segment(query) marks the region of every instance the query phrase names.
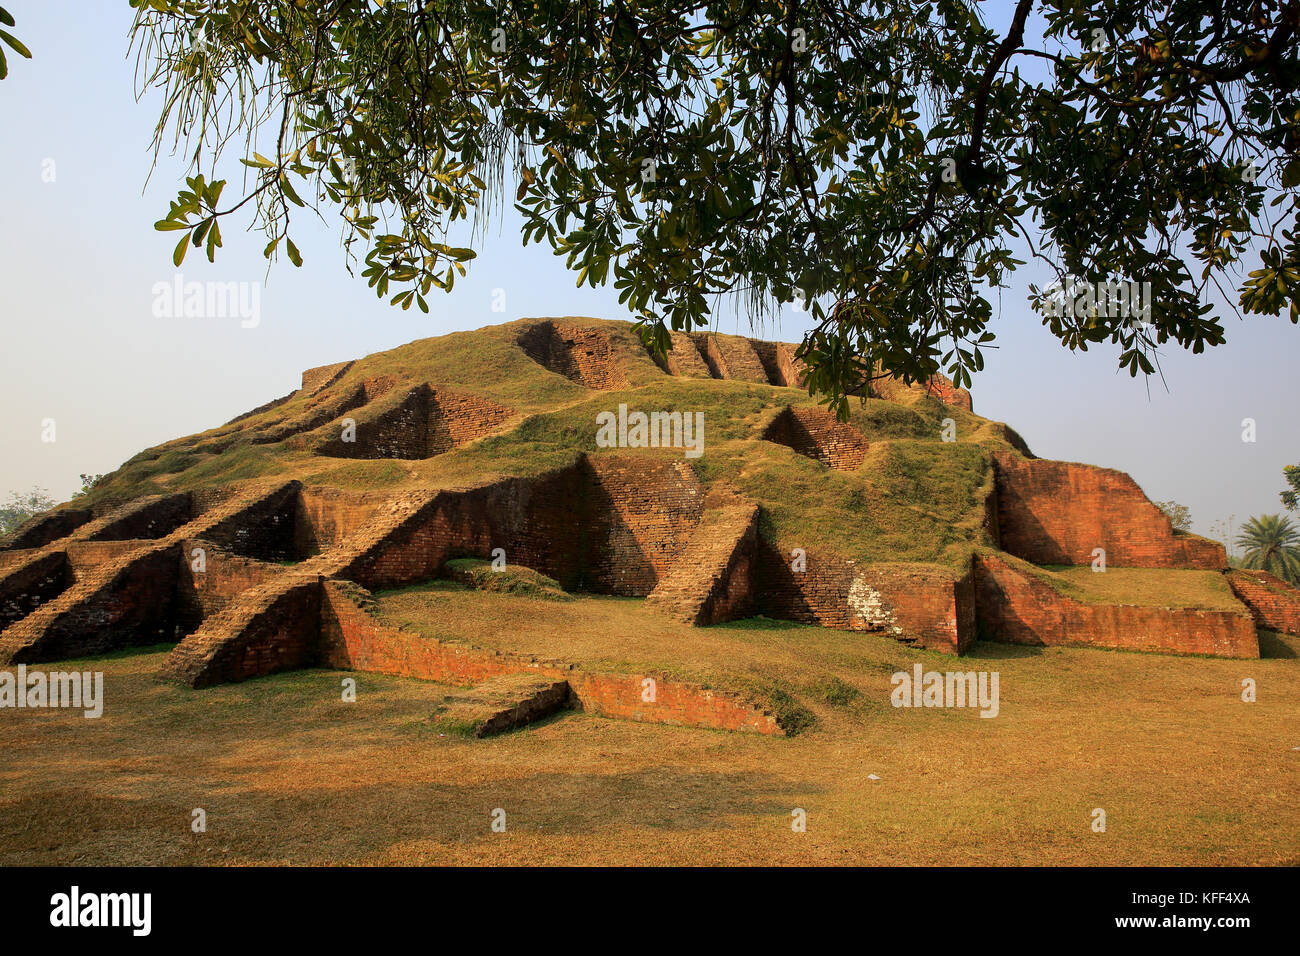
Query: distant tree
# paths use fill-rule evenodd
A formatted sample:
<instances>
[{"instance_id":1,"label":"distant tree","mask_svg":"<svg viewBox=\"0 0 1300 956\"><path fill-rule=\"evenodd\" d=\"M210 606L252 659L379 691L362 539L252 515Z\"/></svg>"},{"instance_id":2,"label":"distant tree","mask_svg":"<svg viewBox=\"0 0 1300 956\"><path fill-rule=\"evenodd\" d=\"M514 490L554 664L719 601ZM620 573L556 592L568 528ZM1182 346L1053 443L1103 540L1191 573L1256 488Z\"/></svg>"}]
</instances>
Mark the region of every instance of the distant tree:
<instances>
[{"instance_id":1,"label":"distant tree","mask_svg":"<svg viewBox=\"0 0 1300 956\"><path fill-rule=\"evenodd\" d=\"M1281 500L1286 508L1293 511L1300 510L1300 465L1294 465L1283 468L1284 476L1290 487L1280 493Z\"/></svg>"},{"instance_id":2,"label":"distant tree","mask_svg":"<svg viewBox=\"0 0 1300 956\"><path fill-rule=\"evenodd\" d=\"M106 477L104 474L92 475L83 473L79 475L82 483L81 490L73 494L73 498L78 498L87 494L92 490Z\"/></svg>"},{"instance_id":3,"label":"distant tree","mask_svg":"<svg viewBox=\"0 0 1300 956\"><path fill-rule=\"evenodd\" d=\"M42 487L36 486L26 493L13 492L4 506L0 508L0 536L8 535L32 517L54 507L57 502Z\"/></svg>"},{"instance_id":4,"label":"distant tree","mask_svg":"<svg viewBox=\"0 0 1300 956\"><path fill-rule=\"evenodd\" d=\"M1242 527L1237 543L1243 549L1242 567L1263 570L1300 587L1300 529L1291 523L1290 518L1275 514L1252 518Z\"/></svg>"},{"instance_id":5,"label":"distant tree","mask_svg":"<svg viewBox=\"0 0 1300 956\"><path fill-rule=\"evenodd\" d=\"M1187 532L1191 530L1192 522L1189 508L1173 500L1157 502L1156 504L1170 519L1174 530L1178 532Z\"/></svg>"},{"instance_id":6,"label":"distant tree","mask_svg":"<svg viewBox=\"0 0 1300 956\"><path fill-rule=\"evenodd\" d=\"M0 79L4 79L9 71L4 50L6 44L20 55L26 58L31 58L31 53L18 39L4 29L0 29ZM11 27L15 25L14 19L4 7L0 7L0 24Z\"/></svg>"}]
</instances>

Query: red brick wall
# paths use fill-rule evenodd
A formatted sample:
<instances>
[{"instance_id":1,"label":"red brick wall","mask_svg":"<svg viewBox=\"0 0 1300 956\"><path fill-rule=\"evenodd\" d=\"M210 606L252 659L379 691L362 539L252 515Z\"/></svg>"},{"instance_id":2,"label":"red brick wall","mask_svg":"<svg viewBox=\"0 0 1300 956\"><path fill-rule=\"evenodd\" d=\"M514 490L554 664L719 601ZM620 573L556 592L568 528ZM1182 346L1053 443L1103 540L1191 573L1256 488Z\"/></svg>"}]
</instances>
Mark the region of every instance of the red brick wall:
<instances>
[{"instance_id":1,"label":"red brick wall","mask_svg":"<svg viewBox=\"0 0 1300 956\"><path fill-rule=\"evenodd\" d=\"M101 653L126 647L147 645L177 639L175 611L179 564L179 545L170 545L146 552L125 567L112 572L105 581L95 583L93 591L60 612L31 615L5 636L13 641L12 663L58 660Z\"/></svg>"},{"instance_id":2,"label":"red brick wall","mask_svg":"<svg viewBox=\"0 0 1300 956\"><path fill-rule=\"evenodd\" d=\"M1229 583L1237 597L1245 603L1259 627L1300 636L1300 590L1266 572L1257 570L1231 570L1228 575Z\"/></svg>"},{"instance_id":3,"label":"red brick wall","mask_svg":"<svg viewBox=\"0 0 1300 956\"><path fill-rule=\"evenodd\" d=\"M495 431L513 414L511 410L489 399L440 389L424 384L367 409L357 416L354 440L345 442L341 425L336 424L315 448L316 453L333 457L369 459L427 459Z\"/></svg>"},{"instance_id":4,"label":"red brick wall","mask_svg":"<svg viewBox=\"0 0 1300 956\"><path fill-rule=\"evenodd\" d=\"M699 378L711 378L712 374L694 339L688 333L672 331L670 335L671 339L671 347L666 356L667 371L671 374Z\"/></svg>"},{"instance_id":5,"label":"red brick wall","mask_svg":"<svg viewBox=\"0 0 1300 956\"><path fill-rule=\"evenodd\" d=\"M1260 655L1254 623L1243 607L1242 612L1086 604L1066 597L1047 584L991 554L976 557L975 589L979 629L983 639L1006 643L1044 646L1067 645L1256 659Z\"/></svg>"},{"instance_id":6,"label":"red brick wall","mask_svg":"<svg viewBox=\"0 0 1300 956\"><path fill-rule=\"evenodd\" d=\"M1147 499L1133 479L1122 472L1088 465L1038 459L1029 460L1011 452L999 452L994 455L998 504L998 525L1002 550L1036 564L1091 564L1094 548L1104 548L1108 566L1225 569L1226 557L1222 545L1194 536L1174 535L1169 518Z\"/></svg>"},{"instance_id":7,"label":"red brick wall","mask_svg":"<svg viewBox=\"0 0 1300 956\"><path fill-rule=\"evenodd\" d=\"M601 593L641 596L649 594L686 542L703 514L704 491L692 468L684 462L610 454L587 457L591 478L589 529L589 552L584 563L584 582L589 589Z\"/></svg>"},{"instance_id":8,"label":"red brick wall","mask_svg":"<svg viewBox=\"0 0 1300 956\"><path fill-rule=\"evenodd\" d=\"M974 592L970 574L959 576L946 569L924 564L857 564L833 556L806 552L806 570L798 572L791 570L790 547L764 543L759 551L757 604L760 612L771 617L848 630L882 633L901 641L953 654L964 651L975 638Z\"/></svg>"},{"instance_id":9,"label":"red brick wall","mask_svg":"<svg viewBox=\"0 0 1300 956\"><path fill-rule=\"evenodd\" d=\"M741 337L714 333L695 333L694 338L714 377L767 384L769 380L761 358L749 340Z\"/></svg>"},{"instance_id":10,"label":"red brick wall","mask_svg":"<svg viewBox=\"0 0 1300 956\"><path fill-rule=\"evenodd\" d=\"M429 424L428 445L430 455L440 454L491 433L499 428L513 414L512 410L486 398L449 391L441 388L434 393Z\"/></svg>"},{"instance_id":11,"label":"red brick wall","mask_svg":"<svg viewBox=\"0 0 1300 956\"><path fill-rule=\"evenodd\" d=\"M389 502L386 495L361 493L327 487L304 487L295 502L294 549L298 557L306 557L336 546L368 525L376 514Z\"/></svg>"},{"instance_id":12,"label":"red brick wall","mask_svg":"<svg viewBox=\"0 0 1300 956\"><path fill-rule=\"evenodd\" d=\"M315 575L285 575L234 599L170 652L158 675L159 679L201 688L313 665L319 657L321 582Z\"/></svg>"},{"instance_id":13,"label":"red brick wall","mask_svg":"<svg viewBox=\"0 0 1300 956\"><path fill-rule=\"evenodd\" d=\"M203 537L220 548L234 553L267 561L287 561L302 557L296 552L295 528L301 484L295 481L203 531Z\"/></svg>"}]
</instances>

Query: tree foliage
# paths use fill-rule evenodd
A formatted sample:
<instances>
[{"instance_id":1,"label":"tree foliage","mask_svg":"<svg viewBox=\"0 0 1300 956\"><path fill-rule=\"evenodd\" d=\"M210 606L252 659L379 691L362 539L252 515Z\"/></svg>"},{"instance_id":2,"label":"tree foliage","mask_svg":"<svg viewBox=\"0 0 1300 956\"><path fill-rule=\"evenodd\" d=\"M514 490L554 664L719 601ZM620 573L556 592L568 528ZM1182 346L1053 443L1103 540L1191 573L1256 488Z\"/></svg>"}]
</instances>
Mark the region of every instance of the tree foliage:
<instances>
[{"instance_id":1,"label":"tree foliage","mask_svg":"<svg viewBox=\"0 0 1300 956\"><path fill-rule=\"evenodd\" d=\"M1283 469L1284 475L1289 487L1280 493L1281 500L1288 510L1296 511L1300 506L1300 465L1287 466Z\"/></svg>"},{"instance_id":2,"label":"tree foliage","mask_svg":"<svg viewBox=\"0 0 1300 956\"><path fill-rule=\"evenodd\" d=\"M1242 567L1264 570L1285 581L1300 587L1300 529L1293 525L1290 518L1280 515L1266 515L1250 519L1242 528L1236 541L1243 550Z\"/></svg>"},{"instance_id":3,"label":"tree foliage","mask_svg":"<svg viewBox=\"0 0 1300 956\"><path fill-rule=\"evenodd\" d=\"M11 33L4 29L0 28L0 79L6 78L8 74L8 65L5 50L6 45L21 56L30 59L31 54L27 47L22 43ZM16 25L13 17L4 7L0 6L0 27L12 27Z\"/></svg>"},{"instance_id":4,"label":"tree foliage","mask_svg":"<svg viewBox=\"0 0 1300 956\"><path fill-rule=\"evenodd\" d=\"M26 493L12 492L8 499L0 509L0 537L10 534L29 519L54 507L57 503L44 488L36 486Z\"/></svg>"},{"instance_id":5,"label":"tree foliage","mask_svg":"<svg viewBox=\"0 0 1300 956\"><path fill-rule=\"evenodd\" d=\"M800 348L811 369L809 385L845 413L845 398L880 370L915 381L943 369L961 386L983 365L994 304L1017 268L1034 258L1057 280L1030 293L1044 325L1070 350L1114 342L1129 374L1151 373L1166 342L1197 352L1225 341L1222 320L1206 297L1228 279L1241 312L1300 317L1295 229L1300 139L1297 52L1300 0L1018 0L1004 25L992 27L972 0L134 0L140 84L164 93L156 146L184 143L197 167L157 228L179 232L175 263L193 246L215 257L222 218L245 208L267 234L266 256L302 261L289 227L302 208L337 210L350 258L379 296L426 310L431 289L453 290L486 217L512 199L523 216L522 241L547 243L583 285L613 284L652 345L666 347L668 330L705 326L723 296L735 296L755 322L792 300L806 304L814 325ZM237 198L224 198L217 159L234 142L248 171ZM1137 319L1100 291L1123 283L1150 283L1146 310Z\"/></svg>"}]
</instances>

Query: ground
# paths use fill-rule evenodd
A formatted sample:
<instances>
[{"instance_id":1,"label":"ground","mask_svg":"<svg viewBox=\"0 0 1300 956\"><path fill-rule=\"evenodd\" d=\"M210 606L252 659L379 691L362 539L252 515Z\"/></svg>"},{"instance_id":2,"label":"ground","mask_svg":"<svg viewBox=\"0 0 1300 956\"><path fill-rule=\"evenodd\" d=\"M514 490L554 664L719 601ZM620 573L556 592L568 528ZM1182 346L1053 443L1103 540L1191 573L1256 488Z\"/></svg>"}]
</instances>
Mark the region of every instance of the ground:
<instances>
[{"instance_id":1,"label":"ground","mask_svg":"<svg viewBox=\"0 0 1300 956\"><path fill-rule=\"evenodd\" d=\"M195 691L154 681L167 646L58 665L104 671L107 703L101 719L58 710L0 710L0 864L699 864L1300 864L1300 820L1293 808L1300 781L1300 738L1294 702L1300 694L1300 640L1265 632L1261 661L1178 657L1078 648L1030 648L981 643L964 659L904 647L885 637L755 620L701 629L659 620L635 600L579 596L570 602L460 590L443 583L378 595L381 615L403 609L415 629L432 634L447 602L456 601L461 639L523 651L544 640L548 654L582 662L660 663L668 651L684 671L720 681L747 680L783 690L816 718L801 734L785 738L637 723L571 712L493 739L441 737L427 718L450 688L407 678L312 669ZM988 670L1000 674L1000 714L985 720L973 709L896 709L889 704L890 674L917 663L929 670ZM191 811L207 812L207 833L191 833ZM795 808L807 811L807 833L790 829ZM1242 702L1242 679L1256 681L1258 700ZM1092 832L1093 809L1106 810L1106 833ZM356 679L357 702L343 702L342 683ZM492 832L492 811L506 812L506 833Z\"/></svg>"}]
</instances>

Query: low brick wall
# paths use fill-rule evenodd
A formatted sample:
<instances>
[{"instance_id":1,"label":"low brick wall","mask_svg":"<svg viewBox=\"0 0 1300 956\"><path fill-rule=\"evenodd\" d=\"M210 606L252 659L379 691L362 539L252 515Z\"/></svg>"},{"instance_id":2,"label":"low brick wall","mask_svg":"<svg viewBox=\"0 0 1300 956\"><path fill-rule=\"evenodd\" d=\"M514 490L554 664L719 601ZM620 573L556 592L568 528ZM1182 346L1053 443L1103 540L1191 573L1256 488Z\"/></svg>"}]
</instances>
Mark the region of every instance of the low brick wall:
<instances>
[{"instance_id":1,"label":"low brick wall","mask_svg":"<svg viewBox=\"0 0 1300 956\"><path fill-rule=\"evenodd\" d=\"M1193 535L1175 535L1169 518L1145 496L1134 480L1124 472L1087 465L1040 459L1026 459L1013 452L994 453L999 533L1002 550L1035 564L1091 564L1095 548L1104 548L1109 566L1226 569L1226 555L1222 545Z\"/></svg>"},{"instance_id":2,"label":"low brick wall","mask_svg":"<svg viewBox=\"0 0 1300 956\"><path fill-rule=\"evenodd\" d=\"M1254 622L1243 606L1241 612L1147 607L1127 605L1095 605L1078 602L1056 591L1051 585L991 554L976 556L975 588L979 631L983 639L1005 643L1045 646L1083 646L1182 654L1201 654L1238 658L1259 658L1259 648Z\"/></svg>"},{"instance_id":3,"label":"low brick wall","mask_svg":"<svg viewBox=\"0 0 1300 956\"><path fill-rule=\"evenodd\" d=\"M784 733L774 716L735 697L691 684L644 675L590 673L559 662L534 660L465 646L447 644L378 622L362 607L369 597L362 589L345 582L326 581L322 588L321 635L319 661L322 666L390 674L470 687L497 675L530 672L567 680L581 709L597 715L648 722L774 734ZM654 680L654 701L644 701L646 677Z\"/></svg>"},{"instance_id":4,"label":"low brick wall","mask_svg":"<svg viewBox=\"0 0 1300 956\"><path fill-rule=\"evenodd\" d=\"M1248 607L1258 627L1300 636L1300 590L1266 572L1257 570L1231 570L1228 575L1228 581L1234 593Z\"/></svg>"}]
</instances>

